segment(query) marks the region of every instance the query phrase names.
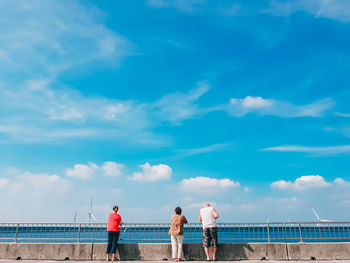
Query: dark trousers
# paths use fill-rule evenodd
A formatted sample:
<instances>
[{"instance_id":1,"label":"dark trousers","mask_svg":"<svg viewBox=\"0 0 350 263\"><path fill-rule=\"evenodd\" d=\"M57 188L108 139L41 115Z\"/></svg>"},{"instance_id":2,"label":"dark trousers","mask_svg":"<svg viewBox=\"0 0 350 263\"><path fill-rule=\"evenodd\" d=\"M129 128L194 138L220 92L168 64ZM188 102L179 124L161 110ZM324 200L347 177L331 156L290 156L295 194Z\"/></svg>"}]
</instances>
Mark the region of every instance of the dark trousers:
<instances>
[{"instance_id":1,"label":"dark trousers","mask_svg":"<svg viewBox=\"0 0 350 263\"><path fill-rule=\"evenodd\" d=\"M108 243L106 251L106 254L116 253L116 250L118 242L120 232L118 231L108 231Z\"/></svg>"},{"instance_id":2,"label":"dark trousers","mask_svg":"<svg viewBox=\"0 0 350 263\"><path fill-rule=\"evenodd\" d=\"M211 243L213 247L217 247L218 240L217 231L217 227L207 227L209 228L204 228L203 233L203 246L207 248L209 248L211 245Z\"/></svg>"}]
</instances>

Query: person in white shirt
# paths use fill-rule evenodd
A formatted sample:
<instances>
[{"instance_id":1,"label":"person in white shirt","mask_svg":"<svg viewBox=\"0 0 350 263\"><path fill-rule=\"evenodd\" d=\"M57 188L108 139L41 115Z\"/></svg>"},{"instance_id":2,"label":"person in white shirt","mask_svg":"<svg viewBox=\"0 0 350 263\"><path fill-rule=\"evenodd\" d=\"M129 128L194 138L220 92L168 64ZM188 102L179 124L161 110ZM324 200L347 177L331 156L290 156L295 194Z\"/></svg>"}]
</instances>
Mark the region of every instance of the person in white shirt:
<instances>
[{"instance_id":1,"label":"person in white shirt","mask_svg":"<svg viewBox=\"0 0 350 263\"><path fill-rule=\"evenodd\" d=\"M218 240L217 233L217 229L216 220L219 216L215 209L208 203L206 203L204 208L200 209L199 221L202 222L203 226L203 244L207 259L207 261L210 261L209 248L212 244L213 248L213 260L216 261L217 244Z\"/></svg>"}]
</instances>

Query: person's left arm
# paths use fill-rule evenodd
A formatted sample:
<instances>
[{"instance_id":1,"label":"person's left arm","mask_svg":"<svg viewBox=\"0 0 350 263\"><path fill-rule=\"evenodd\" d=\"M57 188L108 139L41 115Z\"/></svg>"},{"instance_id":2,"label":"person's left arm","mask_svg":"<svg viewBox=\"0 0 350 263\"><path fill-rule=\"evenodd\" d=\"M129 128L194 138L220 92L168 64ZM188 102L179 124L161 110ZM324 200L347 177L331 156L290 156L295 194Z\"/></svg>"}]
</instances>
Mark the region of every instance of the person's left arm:
<instances>
[{"instance_id":1,"label":"person's left arm","mask_svg":"<svg viewBox=\"0 0 350 263\"><path fill-rule=\"evenodd\" d=\"M123 222L122 224L122 218L120 216L119 225L120 226L122 226Z\"/></svg>"}]
</instances>

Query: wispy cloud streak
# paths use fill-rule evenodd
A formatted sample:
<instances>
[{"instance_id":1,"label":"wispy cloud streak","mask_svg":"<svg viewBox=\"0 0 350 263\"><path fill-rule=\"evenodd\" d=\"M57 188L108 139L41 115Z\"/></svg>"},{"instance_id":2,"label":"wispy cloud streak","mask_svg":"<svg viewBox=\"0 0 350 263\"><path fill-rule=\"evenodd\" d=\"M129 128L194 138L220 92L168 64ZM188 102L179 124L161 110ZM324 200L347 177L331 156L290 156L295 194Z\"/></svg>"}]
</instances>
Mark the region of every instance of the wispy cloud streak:
<instances>
[{"instance_id":1,"label":"wispy cloud streak","mask_svg":"<svg viewBox=\"0 0 350 263\"><path fill-rule=\"evenodd\" d=\"M298 0L294 1L271 1L269 9L264 11L272 14L273 15L284 16L288 16L295 12L302 11L306 12L316 17L316 18L321 17L333 19L339 21L346 22L350 22L350 2L346 0Z\"/></svg>"},{"instance_id":2,"label":"wispy cloud streak","mask_svg":"<svg viewBox=\"0 0 350 263\"><path fill-rule=\"evenodd\" d=\"M197 155L206 153L219 151L223 150L232 145L231 143L226 143L222 144L215 144L204 147L199 148L185 149L178 150L178 156L184 157Z\"/></svg>"},{"instance_id":3,"label":"wispy cloud streak","mask_svg":"<svg viewBox=\"0 0 350 263\"><path fill-rule=\"evenodd\" d=\"M335 146L317 147L304 146L292 145L283 145L285 146L280 146L270 147L262 149L262 151L284 152L291 152L306 153L324 155L335 155L339 154L350 153L350 145Z\"/></svg>"},{"instance_id":4,"label":"wispy cloud streak","mask_svg":"<svg viewBox=\"0 0 350 263\"><path fill-rule=\"evenodd\" d=\"M224 110L230 115L237 117L242 117L250 113L254 114L263 115L273 115L281 117L291 118L302 117L322 117L324 114L335 106L335 102L331 99L325 99L319 100L309 104L301 105L295 105L291 103L284 101L272 99L265 99L261 97L256 97L248 96L242 99L231 98L228 105L223 105L217 108L218 109Z\"/></svg>"},{"instance_id":5,"label":"wispy cloud streak","mask_svg":"<svg viewBox=\"0 0 350 263\"><path fill-rule=\"evenodd\" d=\"M190 13L194 12L198 6L200 6L204 4L206 0L148 0L147 3L151 6L157 8L175 8L183 12Z\"/></svg>"}]
</instances>

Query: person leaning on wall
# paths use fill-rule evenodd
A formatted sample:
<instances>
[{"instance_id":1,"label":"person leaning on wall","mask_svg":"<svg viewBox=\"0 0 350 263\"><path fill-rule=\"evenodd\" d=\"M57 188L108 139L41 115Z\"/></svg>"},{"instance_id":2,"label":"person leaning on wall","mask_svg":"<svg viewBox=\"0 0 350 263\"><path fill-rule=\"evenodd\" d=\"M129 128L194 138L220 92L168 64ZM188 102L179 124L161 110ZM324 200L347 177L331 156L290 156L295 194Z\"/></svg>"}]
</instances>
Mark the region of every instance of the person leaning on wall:
<instances>
[{"instance_id":1,"label":"person leaning on wall","mask_svg":"<svg viewBox=\"0 0 350 263\"><path fill-rule=\"evenodd\" d=\"M111 253L112 255L112 260L115 261L117 260L116 255L116 250L118 245L119 233L119 226L122 226L122 220L121 216L117 213L119 209L117 205L113 205L113 213L110 214L108 220L107 226L108 236L108 242L106 252L107 255L106 260L109 261L111 260L110 255Z\"/></svg>"},{"instance_id":2,"label":"person leaning on wall","mask_svg":"<svg viewBox=\"0 0 350 263\"><path fill-rule=\"evenodd\" d=\"M175 261L184 261L184 259L182 259L182 251L184 235L184 224L188 222L187 221L186 217L182 214L181 216L182 210L179 206L175 208L175 213L171 218L171 226L169 231L169 235L171 235L172 252L172 256Z\"/></svg>"},{"instance_id":3,"label":"person leaning on wall","mask_svg":"<svg viewBox=\"0 0 350 263\"><path fill-rule=\"evenodd\" d=\"M212 244L213 248L213 260L216 261L217 244L218 242L217 229L216 220L219 216L215 209L208 203L206 203L204 207L200 210L199 221L202 222L203 226L203 245L205 252L207 260L208 261L210 261L209 248Z\"/></svg>"}]
</instances>

